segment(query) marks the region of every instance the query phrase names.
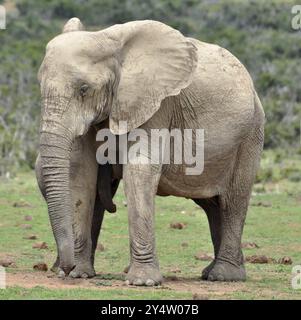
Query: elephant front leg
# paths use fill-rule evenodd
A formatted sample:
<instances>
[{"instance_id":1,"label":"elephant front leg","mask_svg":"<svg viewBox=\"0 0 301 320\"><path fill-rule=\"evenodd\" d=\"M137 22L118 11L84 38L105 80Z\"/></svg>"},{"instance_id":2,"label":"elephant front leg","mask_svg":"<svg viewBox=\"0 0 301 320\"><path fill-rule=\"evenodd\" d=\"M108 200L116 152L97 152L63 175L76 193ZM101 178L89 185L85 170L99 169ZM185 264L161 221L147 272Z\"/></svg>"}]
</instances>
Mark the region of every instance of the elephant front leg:
<instances>
[{"instance_id":1,"label":"elephant front leg","mask_svg":"<svg viewBox=\"0 0 301 320\"><path fill-rule=\"evenodd\" d=\"M99 235L100 233L103 220L104 214L105 209L100 201L98 194L97 194L94 208L94 212L92 222L91 236L92 240L92 244L91 261L92 266L94 266L95 258L95 254L97 247Z\"/></svg>"},{"instance_id":2,"label":"elephant front leg","mask_svg":"<svg viewBox=\"0 0 301 320\"><path fill-rule=\"evenodd\" d=\"M92 243L91 232L95 201L96 197L97 181L97 174L98 166L95 157L95 150L93 146L94 145L95 135L92 130L87 135L76 140L72 153L71 164L71 169L70 186L72 195L74 216L73 217L73 224L74 242L75 268L70 272L70 276L74 278L87 278L95 276L95 271L91 261L92 249Z\"/></svg>"},{"instance_id":3,"label":"elephant front leg","mask_svg":"<svg viewBox=\"0 0 301 320\"><path fill-rule=\"evenodd\" d=\"M92 248L91 229L94 203L88 202L80 204L82 196L86 193L82 192L76 204L77 208L75 210L75 219L73 226L75 242L74 246L75 250L75 261L76 265L74 269L70 272L70 276L74 278L89 278L95 276L95 271L92 262L91 263ZM75 194L79 195L78 193Z\"/></svg>"},{"instance_id":4,"label":"elephant front leg","mask_svg":"<svg viewBox=\"0 0 301 320\"><path fill-rule=\"evenodd\" d=\"M124 166L124 173L123 177L128 206L130 241L130 253L131 257L130 267L125 280L128 284L141 286L142 285L152 286L162 283L162 277L159 269L159 265L156 256L154 228L154 199L156 192L159 179L159 167L144 165L135 165L129 164Z\"/></svg>"}]
</instances>

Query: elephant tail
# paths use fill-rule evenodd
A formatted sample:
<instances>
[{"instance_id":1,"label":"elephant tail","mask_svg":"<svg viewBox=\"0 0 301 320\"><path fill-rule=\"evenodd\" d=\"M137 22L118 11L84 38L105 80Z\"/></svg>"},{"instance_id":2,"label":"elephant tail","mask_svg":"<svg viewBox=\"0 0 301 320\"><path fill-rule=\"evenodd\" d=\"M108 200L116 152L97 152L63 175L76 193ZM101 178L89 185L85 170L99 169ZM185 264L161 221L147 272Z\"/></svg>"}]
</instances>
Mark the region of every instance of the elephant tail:
<instances>
[{"instance_id":1,"label":"elephant tail","mask_svg":"<svg viewBox=\"0 0 301 320\"><path fill-rule=\"evenodd\" d=\"M260 153L262 152L264 143L264 135L265 115L264 110L260 100L254 88L254 129L253 138L254 143L259 145L260 147Z\"/></svg>"},{"instance_id":2,"label":"elephant tail","mask_svg":"<svg viewBox=\"0 0 301 320\"><path fill-rule=\"evenodd\" d=\"M261 102L255 89L254 90L254 102L255 118L258 122L259 121L260 126L264 126L265 122L265 115L263 107Z\"/></svg>"}]
</instances>

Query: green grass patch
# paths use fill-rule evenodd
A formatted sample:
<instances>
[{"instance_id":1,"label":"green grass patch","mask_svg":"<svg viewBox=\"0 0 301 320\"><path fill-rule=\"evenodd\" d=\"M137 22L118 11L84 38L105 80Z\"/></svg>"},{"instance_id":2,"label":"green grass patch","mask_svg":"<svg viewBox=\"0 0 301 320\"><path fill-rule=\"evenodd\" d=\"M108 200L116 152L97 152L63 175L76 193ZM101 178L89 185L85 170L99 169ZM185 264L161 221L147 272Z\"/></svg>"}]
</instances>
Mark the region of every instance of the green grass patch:
<instances>
[{"instance_id":1,"label":"green grass patch","mask_svg":"<svg viewBox=\"0 0 301 320\"><path fill-rule=\"evenodd\" d=\"M23 287L17 284L0 291L0 299L191 299L194 293L201 292L211 299L301 299L301 290L292 290L291 285L291 273L292 265L268 264L246 264L248 278L244 284L224 284L210 283L198 280L202 270L209 262L196 260L194 256L199 252L211 254L213 250L206 215L193 201L174 197L156 197L156 233L157 249L162 273L167 279L178 278L158 288L145 288L141 289L122 286L123 271L129 262L129 247L127 213L122 185L114 199L118 209L116 214L106 213L99 242L103 243L104 251L97 251L95 267L98 275L91 283L91 287L63 288L59 289L43 286L38 280L29 287ZM33 265L42 260L50 267L56 258L56 248L47 213L46 205L39 192L33 173L23 173L11 180L0 180L0 258L11 258L16 266L7 268L8 275L19 274L34 274ZM245 255L264 255L277 260L285 256L291 257L293 265L301 264L301 243L300 239L301 221L301 199L300 195L301 185L288 179L265 185L265 193L255 192L252 197L246 222L243 239L244 242L255 242L260 248L243 250ZM49 245L47 250L32 249L33 243L44 241ZM187 224L185 228L180 230L170 228L171 222L181 222ZM36 235L38 240L28 240L23 238L32 234ZM25 216L32 216L32 221L25 221ZM32 229L24 229L24 224L30 225ZM116 281L119 285L115 286Z\"/></svg>"}]
</instances>

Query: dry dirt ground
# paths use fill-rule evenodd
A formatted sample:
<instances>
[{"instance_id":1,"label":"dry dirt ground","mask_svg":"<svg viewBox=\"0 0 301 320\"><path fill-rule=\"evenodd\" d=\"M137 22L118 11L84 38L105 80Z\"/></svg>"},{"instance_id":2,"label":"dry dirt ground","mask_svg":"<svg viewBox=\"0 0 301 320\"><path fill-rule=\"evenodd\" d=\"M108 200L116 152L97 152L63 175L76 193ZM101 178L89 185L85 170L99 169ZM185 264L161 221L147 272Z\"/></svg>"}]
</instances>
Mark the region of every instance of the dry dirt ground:
<instances>
[{"instance_id":1,"label":"dry dirt ground","mask_svg":"<svg viewBox=\"0 0 301 320\"><path fill-rule=\"evenodd\" d=\"M25 288L33 288L37 286L41 286L45 288L54 289L68 289L83 288L100 290L104 291L108 290L125 288L130 289L131 287L127 286L123 280L114 280L110 281L110 286L101 285L101 287L98 285L99 279L95 278L96 279L60 279L50 272L44 273L46 272L24 273L17 272L15 273L8 273L7 278L7 286L10 287L19 286ZM245 283L211 283L194 279L184 279L180 277L168 277L164 279L164 283L156 289L168 290L172 290L177 292L190 293L194 299L208 299L208 293L217 297L223 297L228 294L238 291L246 290L247 287ZM149 290L149 288L138 287L132 287L133 290ZM116 276L121 278L121 274Z\"/></svg>"}]
</instances>

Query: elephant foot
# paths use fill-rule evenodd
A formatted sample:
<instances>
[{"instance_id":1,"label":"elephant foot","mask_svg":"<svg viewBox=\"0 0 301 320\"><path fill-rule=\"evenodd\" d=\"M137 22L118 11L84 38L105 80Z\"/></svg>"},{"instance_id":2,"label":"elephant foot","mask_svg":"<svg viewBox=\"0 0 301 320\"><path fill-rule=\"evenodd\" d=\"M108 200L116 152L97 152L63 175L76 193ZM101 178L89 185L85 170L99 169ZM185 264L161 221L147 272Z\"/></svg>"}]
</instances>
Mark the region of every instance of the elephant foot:
<instances>
[{"instance_id":1,"label":"elephant foot","mask_svg":"<svg viewBox=\"0 0 301 320\"><path fill-rule=\"evenodd\" d=\"M201 277L202 280L208 280L208 276L210 272L213 268L215 264L216 261L214 259L209 265L202 270L202 274Z\"/></svg>"},{"instance_id":2,"label":"elephant foot","mask_svg":"<svg viewBox=\"0 0 301 320\"><path fill-rule=\"evenodd\" d=\"M236 266L227 262L223 261L219 261L217 260L214 265L210 272L208 274L208 278L206 278L210 281L245 281L246 279L246 272L244 266L245 265Z\"/></svg>"},{"instance_id":3,"label":"elephant foot","mask_svg":"<svg viewBox=\"0 0 301 320\"><path fill-rule=\"evenodd\" d=\"M131 265L126 277L126 284L128 285L145 286L155 286L161 284L161 283L163 279L158 267L154 265L139 265L131 264Z\"/></svg>"},{"instance_id":4,"label":"elephant foot","mask_svg":"<svg viewBox=\"0 0 301 320\"><path fill-rule=\"evenodd\" d=\"M75 266L75 268L70 272L69 276L73 278L91 278L95 276L96 275L95 271L93 267L90 263L80 263Z\"/></svg>"}]
</instances>

